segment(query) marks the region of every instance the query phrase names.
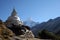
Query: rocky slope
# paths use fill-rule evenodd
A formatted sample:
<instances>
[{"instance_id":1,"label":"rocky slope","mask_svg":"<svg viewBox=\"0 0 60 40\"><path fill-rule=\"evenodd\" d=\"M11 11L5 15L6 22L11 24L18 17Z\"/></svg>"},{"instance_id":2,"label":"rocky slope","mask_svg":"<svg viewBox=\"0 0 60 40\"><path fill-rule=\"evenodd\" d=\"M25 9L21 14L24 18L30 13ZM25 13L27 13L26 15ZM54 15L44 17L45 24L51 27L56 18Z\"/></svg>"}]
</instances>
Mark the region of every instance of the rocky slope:
<instances>
[{"instance_id":1,"label":"rocky slope","mask_svg":"<svg viewBox=\"0 0 60 40\"><path fill-rule=\"evenodd\" d=\"M8 26L7 28L7 24L6 24L0 20L0 40L22 40L27 39L25 40L30 39L34 39L34 35L33 34L29 28L28 26L23 26L25 25L20 26L14 25L9 28ZM16 29L15 30L15 28L16 28ZM20 33L20 34L19 35L19 33ZM17 36L17 34L18 34L18 35Z\"/></svg>"}]
</instances>

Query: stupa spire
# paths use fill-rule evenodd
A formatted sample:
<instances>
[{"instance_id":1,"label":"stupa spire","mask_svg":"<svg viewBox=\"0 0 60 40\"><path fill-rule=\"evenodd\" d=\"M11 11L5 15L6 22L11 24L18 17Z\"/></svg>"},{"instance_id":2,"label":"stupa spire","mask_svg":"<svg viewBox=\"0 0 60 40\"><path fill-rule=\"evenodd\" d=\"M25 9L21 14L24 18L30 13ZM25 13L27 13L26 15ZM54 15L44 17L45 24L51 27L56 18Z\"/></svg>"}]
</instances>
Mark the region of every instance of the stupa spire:
<instances>
[{"instance_id":1,"label":"stupa spire","mask_svg":"<svg viewBox=\"0 0 60 40\"><path fill-rule=\"evenodd\" d=\"M15 9L14 7L13 10L11 14L11 16L16 16L17 14L16 10Z\"/></svg>"}]
</instances>

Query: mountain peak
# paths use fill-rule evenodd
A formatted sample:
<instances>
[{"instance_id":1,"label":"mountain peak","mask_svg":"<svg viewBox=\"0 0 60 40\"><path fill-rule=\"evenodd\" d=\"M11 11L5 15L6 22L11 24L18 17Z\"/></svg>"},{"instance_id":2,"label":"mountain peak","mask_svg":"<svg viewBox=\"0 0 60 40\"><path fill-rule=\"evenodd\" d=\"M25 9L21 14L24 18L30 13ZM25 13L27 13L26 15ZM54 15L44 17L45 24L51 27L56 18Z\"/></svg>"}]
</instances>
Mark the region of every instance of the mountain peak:
<instances>
[{"instance_id":1,"label":"mountain peak","mask_svg":"<svg viewBox=\"0 0 60 40\"><path fill-rule=\"evenodd\" d=\"M30 27L32 27L36 25L36 24L40 24L37 22L33 21L31 17L29 18L25 21L24 20L24 25L26 25Z\"/></svg>"}]
</instances>

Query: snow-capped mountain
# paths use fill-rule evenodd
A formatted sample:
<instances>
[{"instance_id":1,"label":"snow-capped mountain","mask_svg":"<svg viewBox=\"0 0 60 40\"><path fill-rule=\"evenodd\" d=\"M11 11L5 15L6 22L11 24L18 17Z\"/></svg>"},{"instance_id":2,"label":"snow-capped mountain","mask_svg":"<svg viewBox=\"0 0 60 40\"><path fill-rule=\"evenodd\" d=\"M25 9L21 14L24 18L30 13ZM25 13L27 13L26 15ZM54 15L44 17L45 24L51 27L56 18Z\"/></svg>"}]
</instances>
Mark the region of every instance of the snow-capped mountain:
<instances>
[{"instance_id":1,"label":"snow-capped mountain","mask_svg":"<svg viewBox=\"0 0 60 40\"><path fill-rule=\"evenodd\" d=\"M32 20L33 19L29 19L23 22L24 24L25 25L26 25L30 27L32 27L38 24L39 24L39 23Z\"/></svg>"}]
</instances>

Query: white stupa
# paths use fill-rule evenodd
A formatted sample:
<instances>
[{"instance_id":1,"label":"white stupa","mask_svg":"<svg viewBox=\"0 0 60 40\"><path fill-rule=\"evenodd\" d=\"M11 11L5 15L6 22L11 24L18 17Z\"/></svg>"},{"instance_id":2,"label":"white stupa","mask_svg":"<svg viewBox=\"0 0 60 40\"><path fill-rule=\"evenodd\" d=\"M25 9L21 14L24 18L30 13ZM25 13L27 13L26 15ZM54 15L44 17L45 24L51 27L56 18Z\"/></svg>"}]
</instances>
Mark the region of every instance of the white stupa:
<instances>
[{"instance_id":1,"label":"white stupa","mask_svg":"<svg viewBox=\"0 0 60 40\"><path fill-rule=\"evenodd\" d=\"M21 20L18 16L16 11L15 10L14 8L11 14L11 16L9 16L6 22L9 24L13 24L17 25L21 24L22 25L23 24Z\"/></svg>"}]
</instances>

